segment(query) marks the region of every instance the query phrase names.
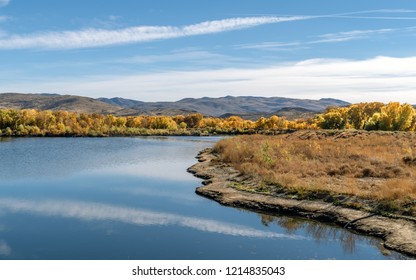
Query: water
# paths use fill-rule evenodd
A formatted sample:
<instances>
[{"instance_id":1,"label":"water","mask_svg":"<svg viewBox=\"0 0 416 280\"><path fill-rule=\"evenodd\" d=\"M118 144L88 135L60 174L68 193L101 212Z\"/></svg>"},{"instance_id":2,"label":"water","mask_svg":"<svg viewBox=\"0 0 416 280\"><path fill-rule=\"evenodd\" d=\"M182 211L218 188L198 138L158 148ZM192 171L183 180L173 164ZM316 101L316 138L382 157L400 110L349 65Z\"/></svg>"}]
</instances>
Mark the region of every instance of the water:
<instances>
[{"instance_id":1,"label":"water","mask_svg":"<svg viewBox=\"0 0 416 280\"><path fill-rule=\"evenodd\" d=\"M220 138L210 137L137 137L133 138L33 138L1 139L0 144L0 259L401 259L405 257L397 253L383 251L380 240L361 236L339 228L294 218L271 216L222 206L215 202L196 195L193 190L202 182L186 172L186 168L195 163L195 157L199 151L214 144Z\"/></svg>"}]
</instances>

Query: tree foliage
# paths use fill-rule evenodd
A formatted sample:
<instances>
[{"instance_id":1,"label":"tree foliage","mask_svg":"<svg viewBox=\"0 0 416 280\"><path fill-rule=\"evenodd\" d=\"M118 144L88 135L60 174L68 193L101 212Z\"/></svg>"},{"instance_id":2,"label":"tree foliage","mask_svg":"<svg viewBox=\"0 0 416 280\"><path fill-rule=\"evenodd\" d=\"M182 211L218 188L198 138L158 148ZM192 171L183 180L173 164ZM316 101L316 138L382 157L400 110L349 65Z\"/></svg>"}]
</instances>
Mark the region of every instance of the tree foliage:
<instances>
[{"instance_id":1,"label":"tree foliage","mask_svg":"<svg viewBox=\"0 0 416 280\"><path fill-rule=\"evenodd\" d=\"M371 103L363 103L351 105L350 107L345 108L331 108L316 118L316 122L320 128L327 129L358 129L375 130L398 131L414 131L415 129L416 115L415 110L410 104L401 104L398 102L392 102L385 104L377 102Z\"/></svg>"}]
</instances>

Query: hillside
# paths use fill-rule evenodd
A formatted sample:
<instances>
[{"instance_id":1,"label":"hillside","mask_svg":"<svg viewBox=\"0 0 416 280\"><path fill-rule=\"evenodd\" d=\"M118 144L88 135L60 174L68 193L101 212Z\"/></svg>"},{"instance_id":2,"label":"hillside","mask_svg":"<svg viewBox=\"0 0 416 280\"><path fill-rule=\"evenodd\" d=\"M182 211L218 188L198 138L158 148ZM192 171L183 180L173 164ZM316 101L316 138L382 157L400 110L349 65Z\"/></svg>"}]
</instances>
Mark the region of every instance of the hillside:
<instances>
[{"instance_id":1,"label":"hillside","mask_svg":"<svg viewBox=\"0 0 416 280\"><path fill-rule=\"evenodd\" d=\"M235 115L247 120L253 120L253 121L257 120L262 117L264 117L268 118L274 115L281 117L285 117L287 120L306 119L314 117L317 113L316 111L309 110L304 108L296 107L285 107L283 108L278 110L270 113L253 113L233 114L229 113L221 115L220 117L222 118L226 118Z\"/></svg>"},{"instance_id":2,"label":"hillside","mask_svg":"<svg viewBox=\"0 0 416 280\"><path fill-rule=\"evenodd\" d=\"M104 114L113 113L120 110L121 107L103 102L92 98L69 95L45 94L31 94L9 93L0 94L0 108L32 109L47 110L62 110L86 113L100 113Z\"/></svg>"},{"instance_id":3,"label":"hillside","mask_svg":"<svg viewBox=\"0 0 416 280\"><path fill-rule=\"evenodd\" d=\"M0 95L0 108L5 108L51 110L62 110L89 113L113 114L122 116L133 115L185 115L198 112L206 116L221 117L225 117L233 115L238 115L247 119L256 119L263 116L266 117L273 115L285 116L289 119L306 118L313 116L315 113L324 111L329 106L333 106L337 107L350 105L347 102L330 98L317 100L284 98L282 97L259 97L245 96L235 97L229 96L217 98L204 97L202 98L187 98L174 102L145 102L117 97L115 98L100 98L96 99L82 96L50 94L34 94L4 93Z\"/></svg>"},{"instance_id":4,"label":"hillside","mask_svg":"<svg viewBox=\"0 0 416 280\"><path fill-rule=\"evenodd\" d=\"M310 116L310 113L322 112L329 106L334 106L336 107L349 105L349 103L341 100L327 98L318 100L301 99L297 99L278 97L264 97L242 96L239 97L227 96L226 97L214 98L207 97L199 98L187 98L174 102L142 102L119 98L108 99L102 98L100 100L109 104L117 104L127 109L127 107L132 114L135 110L139 114L153 115L156 112L168 112L170 111L187 113L198 112L204 115L217 117L231 115L238 115L243 117L254 118L261 116L266 116L277 113L281 110L285 111L284 113L292 117L298 110L300 114L309 113L306 115ZM291 107L290 112L286 110Z\"/></svg>"}]
</instances>

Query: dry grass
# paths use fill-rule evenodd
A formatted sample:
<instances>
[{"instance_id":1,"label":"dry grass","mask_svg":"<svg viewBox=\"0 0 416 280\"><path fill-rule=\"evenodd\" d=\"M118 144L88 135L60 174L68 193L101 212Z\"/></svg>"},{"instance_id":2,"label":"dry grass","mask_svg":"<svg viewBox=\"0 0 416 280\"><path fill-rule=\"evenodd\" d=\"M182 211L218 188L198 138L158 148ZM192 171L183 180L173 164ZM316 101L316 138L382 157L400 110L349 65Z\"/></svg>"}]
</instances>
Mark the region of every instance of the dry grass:
<instances>
[{"instance_id":1,"label":"dry grass","mask_svg":"<svg viewBox=\"0 0 416 280\"><path fill-rule=\"evenodd\" d=\"M247 136L240 136L220 141L215 148L223 161L229 163L244 174L252 176L271 186L287 192L300 193L321 193L346 195L390 203L392 208L405 207L409 208L412 213L415 209L416 195L416 134L412 133L393 132L389 133L356 131L299 131L294 133L274 136L253 135Z\"/></svg>"}]
</instances>

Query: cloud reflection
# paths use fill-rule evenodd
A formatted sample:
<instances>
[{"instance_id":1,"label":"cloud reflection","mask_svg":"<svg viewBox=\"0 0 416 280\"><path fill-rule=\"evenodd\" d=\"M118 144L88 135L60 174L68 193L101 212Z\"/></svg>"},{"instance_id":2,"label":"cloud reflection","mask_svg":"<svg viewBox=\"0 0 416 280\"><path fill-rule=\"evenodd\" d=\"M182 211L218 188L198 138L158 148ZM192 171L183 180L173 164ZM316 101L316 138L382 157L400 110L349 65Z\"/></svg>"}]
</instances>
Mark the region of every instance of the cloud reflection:
<instances>
[{"instance_id":1,"label":"cloud reflection","mask_svg":"<svg viewBox=\"0 0 416 280\"><path fill-rule=\"evenodd\" d=\"M259 230L252 228L234 224L226 223L208 219L178 215L160 212L156 212L133 208L122 207L98 203L71 201L57 201L53 200L35 201L12 199L4 198L0 200L0 210L15 212L25 212L39 215L52 216L57 216L67 218L73 218L90 221L95 220L108 220L143 226L159 226L177 225L202 231L222 234L226 235L259 238L298 239L304 239L304 237L291 234L283 234Z\"/></svg>"},{"instance_id":2,"label":"cloud reflection","mask_svg":"<svg viewBox=\"0 0 416 280\"><path fill-rule=\"evenodd\" d=\"M171 201L180 202L181 204L200 201L201 197L197 196L192 192L187 193L179 192L175 190L164 189L160 188L156 189L151 187L141 186L139 188L117 187L113 187L112 191L124 193L140 197L146 196L151 197L159 197L171 200Z\"/></svg>"},{"instance_id":3,"label":"cloud reflection","mask_svg":"<svg viewBox=\"0 0 416 280\"><path fill-rule=\"evenodd\" d=\"M129 164L117 165L115 164L111 166L102 168L94 171L89 170L84 174L92 175L113 174L117 176L121 175L124 176L131 176L143 178L161 178L161 173L163 173L163 180L178 181L184 182L186 181L190 182L198 180L193 176L186 172L186 168L196 162L192 159L188 164L183 164L183 160L180 162L174 160L170 160L166 159L157 161L141 161L136 159L136 162Z\"/></svg>"},{"instance_id":4,"label":"cloud reflection","mask_svg":"<svg viewBox=\"0 0 416 280\"><path fill-rule=\"evenodd\" d=\"M5 241L1 240L0 241L0 256L7 256L11 254L11 249L10 247Z\"/></svg>"}]
</instances>

